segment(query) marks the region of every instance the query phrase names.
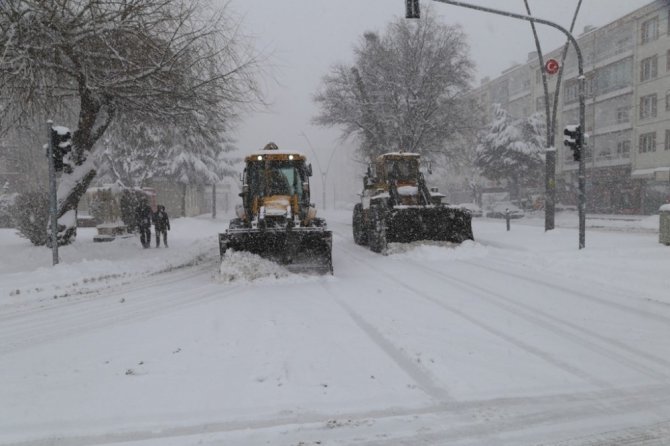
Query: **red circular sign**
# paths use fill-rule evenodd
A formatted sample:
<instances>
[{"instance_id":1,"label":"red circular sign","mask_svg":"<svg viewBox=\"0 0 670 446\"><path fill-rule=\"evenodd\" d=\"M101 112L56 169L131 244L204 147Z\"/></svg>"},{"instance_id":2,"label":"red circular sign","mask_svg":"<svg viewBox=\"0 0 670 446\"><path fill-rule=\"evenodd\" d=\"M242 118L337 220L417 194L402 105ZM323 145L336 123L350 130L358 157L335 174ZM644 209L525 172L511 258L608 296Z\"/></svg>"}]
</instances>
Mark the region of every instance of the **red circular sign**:
<instances>
[{"instance_id":1,"label":"red circular sign","mask_svg":"<svg viewBox=\"0 0 670 446\"><path fill-rule=\"evenodd\" d=\"M553 59L548 59L545 64L545 69L547 73L552 75L557 73L559 70L559 64L557 60L552 58Z\"/></svg>"}]
</instances>

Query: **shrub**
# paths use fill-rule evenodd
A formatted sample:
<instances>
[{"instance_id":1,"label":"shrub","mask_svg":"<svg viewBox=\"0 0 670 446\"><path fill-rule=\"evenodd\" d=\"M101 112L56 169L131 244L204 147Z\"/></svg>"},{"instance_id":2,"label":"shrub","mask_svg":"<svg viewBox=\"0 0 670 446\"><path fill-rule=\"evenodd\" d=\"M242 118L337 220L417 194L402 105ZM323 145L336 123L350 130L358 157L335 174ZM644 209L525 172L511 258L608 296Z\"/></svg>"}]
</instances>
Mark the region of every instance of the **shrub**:
<instances>
[{"instance_id":1,"label":"shrub","mask_svg":"<svg viewBox=\"0 0 670 446\"><path fill-rule=\"evenodd\" d=\"M4 228L8 228L13 226L11 215L12 214L14 205L18 194L14 193L10 194L0 192L0 227Z\"/></svg>"},{"instance_id":2,"label":"shrub","mask_svg":"<svg viewBox=\"0 0 670 446\"><path fill-rule=\"evenodd\" d=\"M19 235L27 239L36 246L41 246L47 244L48 235L47 228L49 221L49 200L47 191L38 191L19 194L16 198L13 208L12 215L14 225L17 230Z\"/></svg>"}]
</instances>

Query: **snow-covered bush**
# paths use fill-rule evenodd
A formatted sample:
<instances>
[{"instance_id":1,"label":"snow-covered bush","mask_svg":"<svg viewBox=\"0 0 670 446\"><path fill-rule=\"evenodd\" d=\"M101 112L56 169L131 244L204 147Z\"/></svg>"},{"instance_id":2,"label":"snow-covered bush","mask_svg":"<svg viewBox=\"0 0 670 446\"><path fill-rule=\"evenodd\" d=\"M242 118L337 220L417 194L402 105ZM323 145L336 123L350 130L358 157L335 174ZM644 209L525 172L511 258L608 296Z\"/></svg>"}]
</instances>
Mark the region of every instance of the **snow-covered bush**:
<instances>
[{"instance_id":1,"label":"snow-covered bush","mask_svg":"<svg viewBox=\"0 0 670 446\"><path fill-rule=\"evenodd\" d=\"M13 207L16 200L18 194L14 193L11 194L7 193L0 193L0 226L5 228L10 227L13 225L11 216Z\"/></svg>"},{"instance_id":2,"label":"snow-covered bush","mask_svg":"<svg viewBox=\"0 0 670 446\"><path fill-rule=\"evenodd\" d=\"M48 236L47 229L49 218L49 199L46 191L38 191L20 194L17 196L12 209L12 218L19 235L27 239L36 246L41 246L46 244Z\"/></svg>"}]
</instances>

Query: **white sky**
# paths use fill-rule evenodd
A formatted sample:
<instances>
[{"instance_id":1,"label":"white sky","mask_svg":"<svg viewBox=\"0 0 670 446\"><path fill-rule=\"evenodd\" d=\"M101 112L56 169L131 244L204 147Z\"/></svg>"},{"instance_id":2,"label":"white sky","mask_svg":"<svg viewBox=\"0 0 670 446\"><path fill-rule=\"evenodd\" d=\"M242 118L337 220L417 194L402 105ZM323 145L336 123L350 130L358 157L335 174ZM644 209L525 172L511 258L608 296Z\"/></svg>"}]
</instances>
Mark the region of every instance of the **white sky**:
<instances>
[{"instance_id":1,"label":"white sky","mask_svg":"<svg viewBox=\"0 0 670 446\"><path fill-rule=\"evenodd\" d=\"M404 16L404 0L230 0L232 9L241 17L245 32L254 37L258 48L270 55L270 63L275 79L266 81L267 98L273 104L268 111L248 115L237 134L238 144L243 153L259 148L272 139L280 148L295 149L312 154L301 132L307 135L325 164L331 149L337 145L338 130L311 126L310 121L318 111L311 97L318 87L322 78L334 63L351 61L352 48L364 31L371 30L383 31L387 23L397 17ZM484 76L495 77L512 63L525 61L529 52L535 49L529 23L449 5L423 0L422 11L430 4L448 24L461 24L468 35L468 39L477 68L477 81ZM650 2L650 0L584 0L575 33L580 34L585 25L601 26ZM529 0L535 16L553 20L568 28L578 0ZM525 14L523 0L472 0L473 3ZM564 43L563 35L552 29L543 28L541 36L544 53Z\"/></svg>"}]
</instances>

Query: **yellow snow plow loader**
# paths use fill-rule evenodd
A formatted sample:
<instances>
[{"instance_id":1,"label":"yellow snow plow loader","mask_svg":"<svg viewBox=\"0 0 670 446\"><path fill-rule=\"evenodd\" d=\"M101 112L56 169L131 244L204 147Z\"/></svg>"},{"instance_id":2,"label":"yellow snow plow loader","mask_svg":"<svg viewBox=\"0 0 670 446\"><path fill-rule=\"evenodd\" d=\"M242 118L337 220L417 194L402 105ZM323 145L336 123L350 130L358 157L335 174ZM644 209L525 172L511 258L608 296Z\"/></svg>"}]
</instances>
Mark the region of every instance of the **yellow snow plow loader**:
<instances>
[{"instance_id":1,"label":"yellow snow plow loader","mask_svg":"<svg viewBox=\"0 0 670 446\"><path fill-rule=\"evenodd\" d=\"M231 219L228 230L219 234L220 253L222 260L227 250L244 251L250 252L272 260L286 266L291 272L313 272L323 274L332 274L332 232L327 229L325 220L316 217L316 209L310 202L309 178L312 174L311 165L306 163L305 156L297 152L279 150L275 143L268 143L264 149L245 157L245 167L242 177L242 204L236 207L237 218Z\"/></svg>"},{"instance_id":2,"label":"yellow snow plow loader","mask_svg":"<svg viewBox=\"0 0 670 446\"><path fill-rule=\"evenodd\" d=\"M352 221L354 241L360 245L368 245L373 252L385 252L388 242L409 242L421 240L433 240L460 243L473 237L470 213L463 208L442 203L443 195L434 190L429 190L419 169L420 155L416 153L394 152L380 155L368 168L360 203L355 204Z\"/></svg>"}]
</instances>

